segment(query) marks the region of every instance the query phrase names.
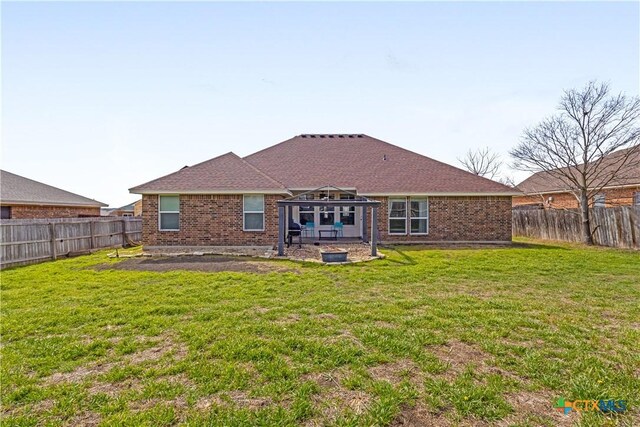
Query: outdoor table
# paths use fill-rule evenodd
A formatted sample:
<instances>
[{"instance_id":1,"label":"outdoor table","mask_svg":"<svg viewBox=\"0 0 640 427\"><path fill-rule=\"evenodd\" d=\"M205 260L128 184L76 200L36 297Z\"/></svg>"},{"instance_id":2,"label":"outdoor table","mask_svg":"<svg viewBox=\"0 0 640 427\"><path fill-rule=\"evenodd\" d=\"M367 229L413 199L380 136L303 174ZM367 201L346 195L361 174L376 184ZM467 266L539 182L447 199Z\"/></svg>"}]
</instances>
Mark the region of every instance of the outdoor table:
<instances>
[{"instance_id":1,"label":"outdoor table","mask_svg":"<svg viewBox=\"0 0 640 427\"><path fill-rule=\"evenodd\" d=\"M338 230L318 230L319 240L337 240L337 238ZM323 237L323 233L328 235L328 237Z\"/></svg>"}]
</instances>

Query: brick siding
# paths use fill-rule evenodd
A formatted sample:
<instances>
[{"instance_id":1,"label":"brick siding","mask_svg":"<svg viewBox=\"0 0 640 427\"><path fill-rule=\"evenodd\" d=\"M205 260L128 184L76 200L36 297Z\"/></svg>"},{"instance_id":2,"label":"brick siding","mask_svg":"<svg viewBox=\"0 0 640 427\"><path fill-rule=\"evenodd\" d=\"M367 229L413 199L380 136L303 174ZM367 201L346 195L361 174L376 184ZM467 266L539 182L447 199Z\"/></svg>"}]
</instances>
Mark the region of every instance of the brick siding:
<instances>
[{"instance_id":1,"label":"brick siding","mask_svg":"<svg viewBox=\"0 0 640 427\"><path fill-rule=\"evenodd\" d=\"M49 218L73 218L89 216L100 217L100 207L75 207L53 206L19 205L5 205L11 207L11 219L26 219Z\"/></svg>"},{"instance_id":2,"label":"brick siding","mask_svg":"<svg viewBox=\"0 0 640 427\"><path fill-rule=\"evenodd\" d=\"M265 195L265 231L243 231L243 195L180 195L180 231L158 231L158 195L143 195L142 203L143 229L143 244L149 246L256 246L273 245L277 243L278 229L277 200L281 200L285 196L273 195Z\"/></svg>"},{"instance_id":3,"label":"brick siding","mask_svg":"<svg viewBox=\"0 0 640 427\"><path fill-rule=\"evenodd\" d=\"M536 204L542 204L545 208L556 209L574 209L580 207L577 200L571 193L549 193L551 194L533 195L529 196L513 197L513 206L529 205ZM626 206L633 205L633 198L635 193L640 192L640 186L635 187L631 187L611 189L607 189L602 192L605 196L605 207ZM593 200L589 200L590 204L593 205ZM552 201L548 200L552 197Z\"/></svg>"},{"instance_id":4,"label":"brick siding","mask_svg":"<svg viewBox=\"0 0 640 427\"><path fill-rule=\"evenodd\" d=\"M378 227L380 240L384 242L439 241L511 241L512 232L511 196L495 197L454 197L432 196L428 198L429 208L428 235L397 235L388 233L388 217L389 211L388 198L384 197L373 198L382 202L378 215Z\"/></svg>"},{"instance_id":5,"label":"brick siding","mask_svg":"<svg viewBox=\"0 0 640 427\"><path fill-rule=\"evenodd\" d=\"M147 246L217 246L276 245L278 238L278 218L276 202L284 197L277 195L265 195L265 230L261 232L243 231L243 195L180 195L180 231L158 231L158 195L144 195L142 200L143 220L143 243ZM384 197L376 198L383 203L378 210L378 220L379 240L385 242L422 241L511 241L511 197L429 197L429 233L425 235L388 235L388 198Z\"/></svg>"}]
</instances>

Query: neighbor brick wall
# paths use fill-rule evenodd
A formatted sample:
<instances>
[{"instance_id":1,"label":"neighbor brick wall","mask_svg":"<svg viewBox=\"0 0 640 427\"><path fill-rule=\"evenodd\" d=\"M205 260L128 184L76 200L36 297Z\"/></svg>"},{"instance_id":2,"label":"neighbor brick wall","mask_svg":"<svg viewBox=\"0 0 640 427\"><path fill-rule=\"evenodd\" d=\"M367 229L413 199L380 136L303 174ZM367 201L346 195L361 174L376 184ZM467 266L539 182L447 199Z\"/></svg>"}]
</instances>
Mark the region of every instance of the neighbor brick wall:
<instances>
[{"instance_id":1,"label":"neighbor brick wall","mask_svg":"<svg viewBox=\"0 0 640 427\"><path fill-rule=\"evenodd\" d=\"M100 216L100 207L74 207L52 206L19 205L18 205L4 205L7 206L11 206L11 219L18 219L51 218L76 218L80 216Z\"/></svg>"},{"instance_id":2,"label":"neighbor brick wall","mask_svg":"<svg viewBox=\"0 0 640 427\"><path fill-rule=\"evenodd\" d=\"M382 202L378 215L379 239L384 242L421 241L511 241L512 231L511 197L453 197L433 196L428 198L429 204L429 226L427 235L394 235L388 233L388 197L374 197Z\"/></svg>"},{"instance_id":3,"label":"neighbor brick wall","mask_svg":"<svg viewBox=\"0 0 640 427\"><path fill-rule=\"evenodd\" d=\"M552 194L547 194L531 196L513 197L513 206L533 204L540 204L544 202L544 208L561 209L573 209L579 207L577 199L571 193L556 193ZM605 200L606 207L624 206L632 205L634 192L640 192L640 186L630 187L604 190ZM549 197L553 197L553 201L549 202ZM594 201L590 200L590 204Z\"/></svg>"},{"instance_id":4,"label":"neighbor brick wall","mask_svg":"<svg viewBox=\"0 0 640 427\"><path fill-rule=\"evenodd\" d=\"M243 231L243 195L180 195L180 231L158 231L158 195L143 195L142 203L143 231L143 244L147 246L214 246L273 245L277 244L278 230L278 219L276 202L284 197L279 195L265 195L265 231Z\"/></svg>"}]
</instances>

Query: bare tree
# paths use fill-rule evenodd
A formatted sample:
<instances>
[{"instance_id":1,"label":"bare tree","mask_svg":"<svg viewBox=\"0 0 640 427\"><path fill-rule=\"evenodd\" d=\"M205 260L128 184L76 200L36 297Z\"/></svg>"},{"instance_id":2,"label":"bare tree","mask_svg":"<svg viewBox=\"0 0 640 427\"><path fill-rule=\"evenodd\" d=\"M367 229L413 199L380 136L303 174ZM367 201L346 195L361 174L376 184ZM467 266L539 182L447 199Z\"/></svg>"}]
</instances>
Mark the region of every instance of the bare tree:
<instances>
[{"instance_id":1,"label":"bare tree","mask_svg":"<svg viewBox=\"0 0 640 427\"><path fill-rule=\"evenodd\" d=\"M505 175L498 179L498 182L502 183L502 184L515 189L517 185L515 180L513 176L507 175Z\"/></svg>"},{"instance_id":2,"label":"bare tree","mask_svg":"<svg viewBox=\"0 0 640 427\"><path fill-rule=\"evenodd\" d=\"M499 154L492 152L489 147L486 147L475 150L469 150L463 158L458 158L458 161L464 166L466 170L474 174L491 179L495 179L498 175L502 165Z\"/></svg>"},{"instance_id":3,"label":"bare tree","mask_svg":"<svg viewBox=\"0 0 640 427\"><path fill-rule=\"evenodd\" d=\"M575 196L579 203L582 221L582 235L584 243L593 244L589 212L589 200L609 185L622 183L630 178L629 174L632 166L640 159L640 97L628 97L623 94L610 94L609 84L591 81L581 90L566 90L561 98L557 114L544 120L534 127L525 129L520 143L510 151L515 169L532 172L545 172L560 182Z\"/></svg>"}]
</instances>

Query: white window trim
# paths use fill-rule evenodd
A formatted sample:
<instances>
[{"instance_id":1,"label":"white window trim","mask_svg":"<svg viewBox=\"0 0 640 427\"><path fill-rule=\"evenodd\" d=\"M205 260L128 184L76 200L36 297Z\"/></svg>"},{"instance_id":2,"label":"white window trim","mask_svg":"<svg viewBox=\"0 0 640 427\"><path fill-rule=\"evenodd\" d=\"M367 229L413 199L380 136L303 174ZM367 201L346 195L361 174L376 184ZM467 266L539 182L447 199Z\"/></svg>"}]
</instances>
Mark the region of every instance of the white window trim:
<instances>
[{"instance_id":1,"label":"white window trim","mask_svg":"<svg viewBox=\"0 0 640 427\"><path fill-rule=\"evenodd\" d=\"M408 210L407 197L402 198L398 197L393 198L388 198L388 235L407 235L408 233L407 221L407 217L409 213ZM391 217L392 206L392 202L397 201L401 201L404 200L405 206L405 214L404 218L400 217ZM391 219L395 220L404 219L405 223L405 232L391 232Z\"/></svg>"},{"instance_id":2,"label":"white window trim","mask_svg":"<svg viewBox=\"0 0 640 427\"><path fill-rule=\"evenodd\" d=\"M409 198L408 208L407 210L407 214L409 218L408 225L408 232L412 235L429 235L429 227L430 223L429 218L429 210L430 206L428 197L416 197L415 200L418 201L426 201L427 207L426 209L427 215L426 217L411 217L411 202L412 198ZM427 224L426 229L427 231L423 233L415 233L411 231L411 220L415 219L419 220L421 219L425 219Z\"/></svg>"},{"instance_id":3,"label":"white window trim","mask_svg":"<svg viewBox=\"0 0 640 427\"><path fill-rule=\"evenodd\" d=\"M161 214L166 213L177 213L178 215L178 226L179 228L180 220L180 211L161 211L161 198L165 196L173 196L178 197L180 203L180 199L179 194L164 194L162 195L158 195L158 230L161 231L168 231L173 232L180 231L180 228L174 229L163 229L161 226Z\"/></svg>"},{"instance_id":4,"label":"white window trim","mask_svg":"<svg viewBox=\"0 0 640 427\"><path fill-rule=\"evenodd\" d=\"M265 231L265 201L264 194L258 194L258 195L262 196L263 205L263 209L260 211L249 211L245 210L245 198L248 196L255 197L257 194L244 194L243 197L243 212L242 216L243 220L243 231L248 232L261 232ZM263 225L261 229L247 229L245 223L246 222L245 218L247 213L254 213L252 214L258 213L262 214L263 219L262 224Z\"/></svg>"}]
</instances>

